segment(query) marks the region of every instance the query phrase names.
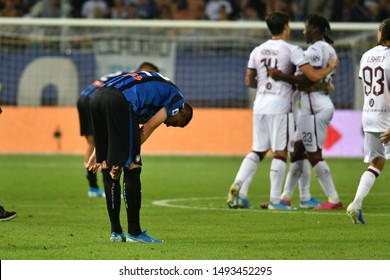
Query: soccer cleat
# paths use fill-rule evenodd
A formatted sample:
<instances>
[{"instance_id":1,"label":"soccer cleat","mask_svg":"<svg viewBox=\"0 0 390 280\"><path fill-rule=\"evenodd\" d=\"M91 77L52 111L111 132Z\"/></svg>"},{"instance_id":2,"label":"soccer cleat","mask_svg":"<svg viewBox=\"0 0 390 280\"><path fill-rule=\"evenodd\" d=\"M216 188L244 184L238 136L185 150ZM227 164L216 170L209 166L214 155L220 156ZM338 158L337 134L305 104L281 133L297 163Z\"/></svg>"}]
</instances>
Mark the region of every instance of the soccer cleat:
<instances>
[{"instance_id":1,"label":"soccer cleat","mask_svg":"<svg viewBox=\"0 0 390 280\"><path fill-rule=\"evenodd\" d=\"M342 203L341 201L335 204L328 201L324 203L323 203L320 205L314 208L316 210L327 210L338 209L342 209L343 207Z\"/></svg>"},{"instance_id":2,"label":"soccer cleat","mask_svg":"<svg viewBox=\"0 0 390 280\"><path fill-rule=\"evenodd\" d=\"M238 208L242 208L251 209L252 208L250 203L248 199L244 199L238 196L237 201L237 206Z\"/></svg>"},{"instance_id":3,"label":"soccer cleat","mask_svg":"<svg viewBox=\"0 0 390 280\"><path fill-rule=\"evenodd\" d=\"M91 197L105 197L105 193L104 190L102 190L98 188L94 187L90 187L88 192L88 196Z\"/></svg>"},{"instance_id":4,"label":"soccer cleat","mask_svg":"<svg viewBox=\"0 0 390 280\"><path fill-rule=\"evenodd\" d=\"M115 232L112 232L110 237L110 241L113 242L126 242L126 238L124 234L123 233L119 234Z\"/></svg>"},{"instance_id":5,"label":"soccer cleat","mask_svg":"<svg viewBox=\"0 0 390 280\"><path fill-rule=\"evenodd\" d=\"M239 187L234 183L233 184L230 188L228 194L227 200L227 204L229 208L236 208L238 207L237 203L237 199L239 191Z\"/></svg>"},{"instance_id":6,"label":"soccer cleat","mask_svg":"<svg viewBox=\"0 0 390 280\"><path fill-rule=\"evenodd\" d=\"M289 200L280 199L282 200L279 200L288 206L291 206L291 201Z\"/></svg>"},{"instance_id":7,"label":"soccer cleat","mask_svg":"<svg viewBox=\"0 0 390 280\"><path fill-rule=\"evenodd\" d=\"M0 207L0 221L8 221L16 217L16 212L12 211L11 212L7 211L1 206Z\"/></svg>"},{"instance_id":8,"label":"soccer cleat","mask_svg":"<svg viewBox=\"0 0 390 280\"><path fill-rule=\"evenodd\" d=\"M317 200L313 197L310 198L310 199L306 201L302 201L301 199L300 204L300 208L310 209L315 208L321 205L322 203L322 202Z\"/></svg>"},{"instance_id":9,"label":"soccer cleat","mask_svg":"<svg viewBox=\"0 0 390 280\"><path fill-rule=\"evenodd\" d=\"M165 242L163 240L159 240L154 238L147 234L147 233L146 229L145 231L142 231L140 235L134 236L130 234L127 235L126 242L131 242L148 243L161 243Z\"/></svg>"},{"instance_id":10,"label":"soccer cleat","mask_svg":"<svg viewBox=\"0 0 390 280\"><path fill-rule=\"evenodd\" d=\"M351 217L352 222L355 224L365 224L365 221L364 221L361 209L357 209L353 208L352 202L347 208L347 215Z\"/></svg>"},{"instance_id":11,"label":"soccer cleat","mask_svg":"<svg viewBox=\"0 0 390 280\"><path fill-rule=\"evenodd\" d=\"M292 211L297 210L297 208L293 207L290 206L281 201L282 202L276 203L269 202L268 209L271 210L275 210Z\"/></svg>"}]
</instances>

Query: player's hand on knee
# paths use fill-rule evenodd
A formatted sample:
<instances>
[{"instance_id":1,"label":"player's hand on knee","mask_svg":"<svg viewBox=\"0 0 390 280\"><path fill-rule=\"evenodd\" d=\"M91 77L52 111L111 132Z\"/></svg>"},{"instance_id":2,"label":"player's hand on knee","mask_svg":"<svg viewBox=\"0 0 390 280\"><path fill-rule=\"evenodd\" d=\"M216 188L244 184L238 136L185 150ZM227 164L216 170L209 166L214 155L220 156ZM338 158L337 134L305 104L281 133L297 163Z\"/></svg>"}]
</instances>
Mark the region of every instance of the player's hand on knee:
<instances>
[{"instance_id":1,"label":"player's hand on knee","mask_svg":"<svg viewBox=\"0 0 390 280\"><path fill-rule=\"evenodd\" d=\"M121 173L123 169L123 167L117 165L113 165L111 169L110 174L112 178L113 179L115 180L119 178Z\"/></svg>"},{"instance_id":2,"label":"player's hand on knee","mask_svg":"<svg viewBox=\"0 0 390 280\"><path fill-rule=\"evenodd\" d=\"M90 171L92 171L96 164L97 164L96 159L96 154L95 149L94 149L86 165L86 168Z\"/></svg>"},{"instance_id":3,"label":"player's hand on knee","mask_svg":"<svg viewBox=\"0 0 390 280\"><path fill-rule=\"evenodd\" d=\"M102 168L101 164L97 163L93 164L88 164L87 162L87 166L86 166L88 170L94 172L92 173L96 173L99 169L101 172Z\"/></svg>"}]
</instances>

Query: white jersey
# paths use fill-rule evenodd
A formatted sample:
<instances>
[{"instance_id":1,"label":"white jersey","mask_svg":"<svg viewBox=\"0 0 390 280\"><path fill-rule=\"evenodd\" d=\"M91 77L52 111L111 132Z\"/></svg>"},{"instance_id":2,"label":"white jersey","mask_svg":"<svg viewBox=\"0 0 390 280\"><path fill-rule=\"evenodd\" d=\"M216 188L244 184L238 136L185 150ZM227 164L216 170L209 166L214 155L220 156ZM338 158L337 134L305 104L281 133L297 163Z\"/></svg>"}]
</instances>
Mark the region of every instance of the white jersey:
<instances>
[{"instance_id":1,"label":"white jersey","mask_svg":"<svg viewBox=\"0 0 390 280\"><path fill-rule=\"evenodd\" d=\"M363 126L363 130L367 132L385 132L390 126L390 94L389 90L390 86L390 48L381 45L373 48L364 53L361 59L360 63L359 78L362 80L364 97L364 102L362 118Z\"/></svg>"},{"instance_id":2,"label":"white jersey","mask_svg":"<svg viewBox=\"0 0 390 280\"><path fill-rule=\"evenodd\" d=\"M291 73L291 71L295 69L295 66L301 66L308 63L304 56L303 51L300 47L290 44L283 40L269 40L257 47L251 52L248 63L248 68L257 70L257 92L253 110L253 114L281 114L291 112L292 106L291 102L292 94L292 85L289 83L281 81L276 81L267 75L267 67L276 68L285 73Z\"/></svg>"},{"instance_id":3,"label":"white jersey","mask_svg":"<svg viewBox=\"0 0 390 280\"><path fill-rule=\"evenodd\" d=\"M334 109L334 106L329 95L326 91L320 91L311 93L303 92L301 94L301 112L303 115L316 114L324 110L329 109ZM317 68L326 68L331 54L337 60L337 55L334 49L331 45L324 41L318 41L310 45L306 51L304 51L305 56L310 63L312 67ZM330 83L334 74L333 70L332 72L325 77L322 82Z\"/></svg>"}]
</instances>

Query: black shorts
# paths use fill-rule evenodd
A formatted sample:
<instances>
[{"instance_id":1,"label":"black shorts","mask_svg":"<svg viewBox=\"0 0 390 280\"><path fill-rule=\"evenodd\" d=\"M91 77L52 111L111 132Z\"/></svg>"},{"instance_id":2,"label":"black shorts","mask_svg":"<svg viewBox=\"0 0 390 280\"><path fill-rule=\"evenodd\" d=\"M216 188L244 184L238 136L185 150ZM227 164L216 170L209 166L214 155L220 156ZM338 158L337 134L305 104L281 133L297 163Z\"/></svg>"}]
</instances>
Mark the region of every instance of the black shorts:
<instances>
[{"instance_id":1,"label":"black shorts","mask_svg":"<svg viewBox=\"0 0 390 280\"><path fill-rule=\"evenodd\" d=\"M81 95L78 99L77 104L78 113L79 117L80 131L80 135L83 136L92 136L93 134L93 127L90 109L89 105L90 99L89 97Z\"/></svg>"},{"instance_id":2,"label":"black shorts","mask_svg":"<svg viewBox=\"0 0 390 280\"><path fill-rule=\"evenodd\" d=\"M90 104L94 129L94 133L96 152L96 157L98 164L106 160L109 165L117 165L126 167L130 166L131 162L141 165L140 148L141 144L139 124L137 117L132 108L130 103L126 100L121 91L117 89L108 87L104 87L97 90L91 99Z\"/></svg>"}]
</instances>

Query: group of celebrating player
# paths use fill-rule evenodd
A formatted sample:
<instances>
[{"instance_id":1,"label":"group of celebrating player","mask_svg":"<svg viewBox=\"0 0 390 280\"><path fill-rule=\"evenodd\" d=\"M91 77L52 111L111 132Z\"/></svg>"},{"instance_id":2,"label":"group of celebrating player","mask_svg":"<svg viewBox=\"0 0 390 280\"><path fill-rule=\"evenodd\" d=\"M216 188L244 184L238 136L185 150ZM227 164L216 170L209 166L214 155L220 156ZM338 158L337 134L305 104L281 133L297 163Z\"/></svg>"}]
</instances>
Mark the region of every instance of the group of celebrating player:
<instances>
[{"instance_id":1,"label":"group of celebrating player","mask_svg":"<svg viewBox=\"0 0 390 280\"><path fill-rule=\"evenodd\" d=\"M343 209L343 205L335 188L330 169L322 155L327 129L335 109L329 94L334 91L332 78L338 65L337 54L332 46L333 42L329 35L330 23L321 15L311 15L305 22L304 35L309 47L304 51L299 47L287 42L290 32L288 15L281 12L274 12L266 16L267 26L272 35L271 39L256 47L250 54L246 76L246 85L257 89L256 97L253 108L253 134L252 151L246 155L228 192L227 203L229 208L251 208L248 198L248 191L258 166L269 150L273 153L270 170L270 197L268 201L260 205L264 209L289 211L298 209L290 204L297 182L300 194L300 208L313 208L317 210ZM365 98L363 113L363 128L365 135L364 145L365 161L371 164L361 178L354 201L347 208L347 213L355 224L365 224L362 213L362 201L367 195L383 168L385 159L389 158L390 122L389 90L390 86L390 18L381 23L378 32L378 45L363 55L360 65L359 77L362 81ZM328 200L323 203L311 196L310 189L310 166L311 166ZM286 178L286 163L288 152L290 156L290 167Z\"/></svg>"}]
</instances>

